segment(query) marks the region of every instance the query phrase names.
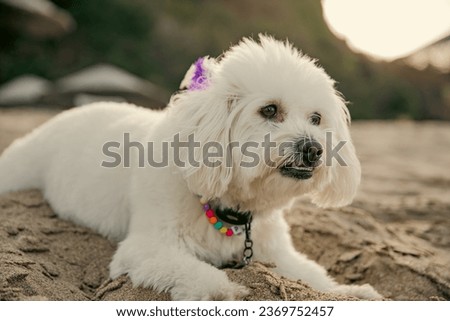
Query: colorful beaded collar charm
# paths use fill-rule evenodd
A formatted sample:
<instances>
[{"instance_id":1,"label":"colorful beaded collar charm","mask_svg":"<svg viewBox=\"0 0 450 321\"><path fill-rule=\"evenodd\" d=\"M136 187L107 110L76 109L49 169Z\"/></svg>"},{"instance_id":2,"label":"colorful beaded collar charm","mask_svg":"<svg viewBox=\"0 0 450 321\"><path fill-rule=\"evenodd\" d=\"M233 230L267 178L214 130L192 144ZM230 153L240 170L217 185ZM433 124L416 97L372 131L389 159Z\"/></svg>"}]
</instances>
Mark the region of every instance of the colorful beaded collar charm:
<instances>
[{"instance_id":1,"label":"colorful beaded collar charm","mask_svg":"<svg viewBox=\"0 0 450 321\"><path fill-rule=\"evenodd\" d=\"M238 235L242 234L243 230L242 226L234 225L232 226L228 228L229 227L224 226L223 222L219 220L219 219L216 215L216 214L207 201L201 198L200 202L205 213L209 221L214 227L217 230L221 233L226 235L230 237L234 235Z\"/></svg>"},{"instance_id":2,"label":"colorful beaded collar charm","mask_svg":"<svg viewBox=\"0 0 450 321\"><path fill-rule=\"evenodd\" d=\"M247 265L251 262L253 254L253 242L251 239L251 228L252 216L251 212L237 212L231 209L225 209L223 210L219 209L215 212L206 199L202 197L200 200L203 210L209 221L213 225L215 229L229 237L241 234L245 232L244 248L241 261L235 261L223 267L239 269ZM229 228L224 226L224 222L232 226Z\"/></svg>"}]
</instances>

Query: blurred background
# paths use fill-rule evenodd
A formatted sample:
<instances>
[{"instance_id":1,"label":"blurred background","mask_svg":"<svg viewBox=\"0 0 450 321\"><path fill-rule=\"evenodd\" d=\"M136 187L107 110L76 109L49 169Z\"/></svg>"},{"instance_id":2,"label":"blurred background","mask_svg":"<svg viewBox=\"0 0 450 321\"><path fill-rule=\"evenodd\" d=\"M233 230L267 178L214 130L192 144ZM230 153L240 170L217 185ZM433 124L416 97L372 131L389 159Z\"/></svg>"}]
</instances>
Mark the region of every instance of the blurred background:
<instances>
[{"instance_id":1,"label":"blurred background","mask_svg":"<svg viewBox=\"0 0 450 321\"><path fill-rule=\"evenodd\" d=\"M243 36L255 36L259 33L268 33L280 39L288 39L305 53L315 58L338 83L338 88L350 102L349 106L354 119L450 119L450 0L378 0L284 0L280 1L260 0L175 1L167 0L99 0L87 1L65 0L0 0L0 107L31 106L66 108L97 100L128 101L154 108L164 106L193 61L203 55L218 56Z\"/></svg>"}]
</instances>

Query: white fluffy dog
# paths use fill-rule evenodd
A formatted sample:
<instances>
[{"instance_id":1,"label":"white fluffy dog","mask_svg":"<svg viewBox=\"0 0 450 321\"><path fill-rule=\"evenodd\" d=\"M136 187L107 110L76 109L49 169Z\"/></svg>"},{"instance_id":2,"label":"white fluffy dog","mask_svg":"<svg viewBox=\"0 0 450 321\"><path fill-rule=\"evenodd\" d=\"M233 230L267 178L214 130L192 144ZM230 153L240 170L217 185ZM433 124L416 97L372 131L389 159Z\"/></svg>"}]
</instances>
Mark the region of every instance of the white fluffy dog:
<instances>
[{"instance_id":1,"label":"white fluffy dog","mask_svg":"<svg viewBox=\"0 0 450 321\"><path fill-rule=\"evenodd\" d=\"M110 265L111 278L127 273L134 285L150 286L159 291L169 291L174 300L238 299L246 295L247 289L230 281L220 268L235 262L247 263L251 259L276 263L275 272L293 280L301 279L317 290L352 295L362 298L381 298L370 285L340 285L327 275L326 270L295 250L281 209L288 206L296 196L309 195L313 203L323 207L347 205L352 201L360 181L360 166L349 133L349 113L329 76L311 60L290 45L261 35L259 41L244 39L218 59L203 58L193 65L182 84L187 88L174 96L164 111L153 111L126 104L98 103L66 111L11 145L0 158L0 193L27 188L40 188L58 216L90 227L110 238L121 241ZM168 160L167 166L154 166L142 162L142 153L156 161ZM278 147L268 150L261 147L267 137ZM256 144L252 150L240 148L249 142ZM177 143L184 144L179 152L173 148ZM211 151L203 148L208 144L216 146ZM224 155L219 154L221 145L226 147ZM339 157L330 157L339 148Z\"/></svg>"}]
</instances>

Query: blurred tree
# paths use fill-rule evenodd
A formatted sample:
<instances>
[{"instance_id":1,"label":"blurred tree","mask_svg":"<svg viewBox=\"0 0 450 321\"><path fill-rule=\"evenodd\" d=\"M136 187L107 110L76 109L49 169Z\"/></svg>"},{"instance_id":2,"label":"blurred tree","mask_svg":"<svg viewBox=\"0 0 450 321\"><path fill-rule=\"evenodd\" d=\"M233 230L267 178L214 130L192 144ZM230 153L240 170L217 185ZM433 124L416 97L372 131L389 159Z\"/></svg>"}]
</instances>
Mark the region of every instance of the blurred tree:
<instances>
[{"instance_id":1,"label":"blurred tree","mask_svg":"<svg viewBox=\"0 0 450 321\"><path fill-rule=\"evenodd\" d=\"M25 73L32 73L52 79L98 62L105 62L117 65L142 76L151 73L152 69L145 57L145 50L150 51L151 45L147 42L152 20L150 15L142 12L138 6L120 0L72 1L64 0L54 0L55 3L70 12L77 23L77 29L72 33L61 39L38 40L26 34L15 33L9 36L10 40L0 51L0 58L1 82Z\"/></svg>"}]
</instances>

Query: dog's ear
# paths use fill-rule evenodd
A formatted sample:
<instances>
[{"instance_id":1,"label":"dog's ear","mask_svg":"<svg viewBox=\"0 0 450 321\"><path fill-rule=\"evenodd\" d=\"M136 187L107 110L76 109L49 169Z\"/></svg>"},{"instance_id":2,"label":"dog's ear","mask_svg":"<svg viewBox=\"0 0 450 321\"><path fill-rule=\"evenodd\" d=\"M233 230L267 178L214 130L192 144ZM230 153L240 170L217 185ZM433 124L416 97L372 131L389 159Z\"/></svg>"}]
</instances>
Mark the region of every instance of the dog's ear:
<instances>
[{"instance_id":1,"label":"dog's ear","mask_svg":"<svg viewBox=\"0 0 450 321\"><path fill-rule=\"evenodd\" d=\"M350 113L345 103L342 103L341 106L342 114L347 125L349 128L351 125L351 118Z\"/></svg>"},{"instance_id":2,"label":"dog's ear","mask_svg":"<svg viewBox=\"0 0 450 321\"><path fill-rule=\"evenodd\" d=\"M208 56L204 56L196 60L189 68L180 84L179 89L182 90L186 90L188 89L193 90L200 89L206 86L217 64L215 59Z\"/></svg>"},{"instance_id":3,"label":"dog's ear","mask_svg":"<svg viewBox=\"0 0 450 321\"><path fill-rule=\"evenodd\" d=\"M189 151L190 155L186 154L188 149L183 149L180 153L180 157L185 165L182 169L183 175L191 191L208 199L220 198L227 190L232 177L231 154L229 150L230 135L231 131L233 117L230 113L233 104L233 100L229 99L226 95L216 92L213 85L203 90L189 92L183 96L177 109L179 113L180 119L185 119L183 126L181 138L186 141L194 142L197 147Z\"/></svg>"},{"instance_id":4,"label":"dog's ear","mask_svg":"<svg viewBox=\"0 0 450 321\"><path fill-rule=\"evenodd\" d=\"M328 166L328 182L323 189L312 193L312 202L321 207L339 207L347 205L352 202L360 182L361 176L361 169L349 131L350 117L348 110L343 100L337 96L337 103L340 113L336 120L336 123L332 131L328 132L326 136L326 153L325 166Z\"/></svg>"}]
</instances>

